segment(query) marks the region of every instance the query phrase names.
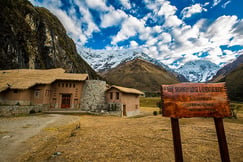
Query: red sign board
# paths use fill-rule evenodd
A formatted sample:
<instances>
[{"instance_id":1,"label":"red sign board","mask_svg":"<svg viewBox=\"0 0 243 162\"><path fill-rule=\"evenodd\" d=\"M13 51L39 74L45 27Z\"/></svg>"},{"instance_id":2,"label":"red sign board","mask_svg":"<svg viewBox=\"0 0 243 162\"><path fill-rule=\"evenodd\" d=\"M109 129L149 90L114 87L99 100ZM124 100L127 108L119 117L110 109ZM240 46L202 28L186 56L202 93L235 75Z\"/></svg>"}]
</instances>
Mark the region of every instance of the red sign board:
<instances>
[{"instance_id":1,"label":"red sign board","mask_svg":"<svg viewBox=\"0 0 243 162\"><path fill-rule=\"evenodd\" d=\"M162 85L161 90L162 108L162 112L163 116L175 118L188 117L214 117L218 118L227 117L231 116L230 108L229 107L229 103L226 92L225 83L178 83L180 84L166 85Z\"/></svg>"}]
</instances>

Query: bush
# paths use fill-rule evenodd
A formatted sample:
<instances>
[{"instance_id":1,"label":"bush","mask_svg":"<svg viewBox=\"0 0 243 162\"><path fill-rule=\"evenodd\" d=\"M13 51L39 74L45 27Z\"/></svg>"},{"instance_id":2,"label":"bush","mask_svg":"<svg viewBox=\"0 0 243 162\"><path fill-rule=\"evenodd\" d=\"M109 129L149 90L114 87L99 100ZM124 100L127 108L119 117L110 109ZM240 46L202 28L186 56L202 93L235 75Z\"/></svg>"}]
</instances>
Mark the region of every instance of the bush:
<instances>
[{"instance_id":1,"label":"bush","mask_svg":"<svg viewBox=\"0 0 243 162\"><path fill-rule=\"evenodd\" d=\"M31 109L29 113L29 114L33 114L36 113L34 109Z\"/></svg>"},{"instance_id":2,"label":"bush","mask_svg":"<svg viewBox=\"0 0 243 162\"><path fill-rule=\"evenodd\" d=\"M155 110L153 113L154 116L157 116L158 114L157 110L156 112Z\"/></svg>"}]
</instances>

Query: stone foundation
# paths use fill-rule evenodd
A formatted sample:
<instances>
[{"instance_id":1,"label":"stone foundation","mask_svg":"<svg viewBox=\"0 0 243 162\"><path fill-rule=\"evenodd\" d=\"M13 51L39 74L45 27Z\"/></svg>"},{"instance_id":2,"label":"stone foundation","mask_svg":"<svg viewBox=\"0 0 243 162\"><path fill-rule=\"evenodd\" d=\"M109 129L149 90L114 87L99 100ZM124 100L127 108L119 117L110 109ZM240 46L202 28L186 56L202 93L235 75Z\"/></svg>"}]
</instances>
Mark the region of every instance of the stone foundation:
<instances>
[{"instance_id":1,"label":"stone foundation","mask_svg":"<svg viewBox=\"0 0 243 162\"><path fill-rule=\"evenodd\" d=\"M14 105L16 106L0 106L0 116L11 116L26 115L32 113L42 112L48 110L49 106L50 105L43 105L27 106L18 106Z\"/></svg>"}]
</instances>

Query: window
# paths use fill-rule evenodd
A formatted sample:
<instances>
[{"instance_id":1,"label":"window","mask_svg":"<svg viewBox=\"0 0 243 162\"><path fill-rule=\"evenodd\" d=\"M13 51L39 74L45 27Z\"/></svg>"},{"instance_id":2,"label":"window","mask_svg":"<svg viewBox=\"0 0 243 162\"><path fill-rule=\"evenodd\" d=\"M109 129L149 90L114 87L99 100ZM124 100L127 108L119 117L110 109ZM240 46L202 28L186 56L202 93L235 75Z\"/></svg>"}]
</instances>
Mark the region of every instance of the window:
<instances>
[{"instance_id":1,"label":"window","mask_svg":"<svg viewBox=\"0 0 243 162\"><path fill-rule=\"evenodd\" d=\"M62 87L64 87L64 83L62 83Z\"/></svg>"},{"instance_id":2,"label":"window","mask_svg":"<svg viewBox=\"0 0 243 162\"><path fill-rule=\"evenodd\" d=\"M75 84L73 84L73 88L75 88Z\"/></svg>"},{"instance_id":3,"label":"window","mask_svg":"<svg viewBox=\"0 0 243 162\"><path fill-rule=\"evenodd\" d=\"M56 90L57 92L56 88L53 88L52 93L54 98L55 96L56 98ZM51 92L51 91L50 90L50 92Z\"/></svg>"},{"instance_id":4,"label":"window","mask_svg":"<svg viewBox=\"0 0 243 162\"><path fill-rule=\"evenodd\" d=\"M68 83L66 83L66 89L68 87Z\"/></svg>"},{"instance_id":5,"label":"window","mask_svg":"<svg viewBox=\"0 0 243 162\"><path fill-rule=\"evenodd\" d=\"M40 96L40 90L38 89L37 88L34 92L34 96L35 98L39 98Z\"/></svg>"},{"instance_id":6,"label":"window","mask_svg":"<svg viewBox=\"0 0 243 162\"><path fill-rule=\"evenodd\" d=\"M18 90L15 90L12 92L17 93L18 93Z\"/></svg>"},{"instance_id":7,"label":"window","mask_svg":"<svg viewBox=\"0 0 243 162\"><path fill-rule=\"evenodd\" d=\"M119 92L116 92L116 99L119 100Z\"/></svg>"},{"instance_id":8,"label":"window","mask_svg":"<svg viewBox=\"0 0 243 162\"><path fill-rule=\"evenodd\" d=\"M45 96L49 96L50 94L50 90L46 90L45 95Z\"/></svg>"},{"instance_id":9,"label":"window","mask_svg":"<svg viewBox=\"0 0 243 162\"><path fill-rule=\"evenodd\" d=\"M72 85L73 84L69 83L69 87L70 89Z\"/></svg>"},{"instance_id":10,"label":"window","mask_svg":"<svg viewBox=\"0 0 243 162\"><path fill-rule=\"evenodd\" d=\"M56 104L56 98L53 98L52 101L53 104Z\"/></svg>"},{"instance_id":11,"label":"window","mask_svg":"<svg viewBox=\"0 0 243 162\"><path fill-rule=\"evenodd\" d=\"M110 92L110 99L113 99L113 92Z\"/></svg>"}]
</instances>

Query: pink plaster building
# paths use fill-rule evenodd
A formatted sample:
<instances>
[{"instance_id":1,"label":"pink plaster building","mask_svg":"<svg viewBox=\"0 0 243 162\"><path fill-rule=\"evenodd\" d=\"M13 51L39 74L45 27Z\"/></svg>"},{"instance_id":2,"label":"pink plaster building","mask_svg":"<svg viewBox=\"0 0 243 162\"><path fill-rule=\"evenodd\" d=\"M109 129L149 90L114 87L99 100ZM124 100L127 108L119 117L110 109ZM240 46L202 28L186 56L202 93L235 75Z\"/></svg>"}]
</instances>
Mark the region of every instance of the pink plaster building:
<instances>
[{"instance_id":1,"label":"pink plaster building","mask_svg":"<svg viewBox=\"0 0 243 162\"><path fill-rule=\"evenodd\" d=\"M82 93L82 89L85 82L88 78L88 74L77 74L65 73L64 69L35 70L32 69L21 69L17 70L0 70L0 101L1 105L23 105L21 106L30 105L50 105L50 108L55 108L78 109L80 104L80 100Z\"/></svg>"},{"instance_id":2,"label":"pink plaster building","mask_svg":"<svg viewBox=\"0 0 243 162\"><path fill-rule=\"evenodd\" d=\"M122 87L113 85L114 86L112 86L106 90L106 100L107 104L119 104L121 109L122 115L123 116L127 116L127 117L136 115L140 114L140 104L139 97L140 95L144 95L144 93L138 90L131 88Z\"/></svg>"}]
</instances>

